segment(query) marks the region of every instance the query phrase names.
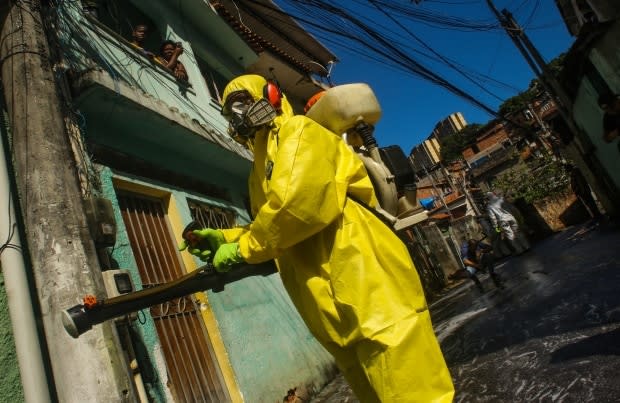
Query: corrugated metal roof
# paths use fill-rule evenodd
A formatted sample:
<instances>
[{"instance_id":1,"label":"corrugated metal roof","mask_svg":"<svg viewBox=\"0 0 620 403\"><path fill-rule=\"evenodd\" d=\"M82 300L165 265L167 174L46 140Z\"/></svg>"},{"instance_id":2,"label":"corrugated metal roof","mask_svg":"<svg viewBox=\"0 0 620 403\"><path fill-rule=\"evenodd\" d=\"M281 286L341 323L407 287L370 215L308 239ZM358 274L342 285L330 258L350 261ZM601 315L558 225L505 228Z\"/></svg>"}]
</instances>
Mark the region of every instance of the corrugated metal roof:
<instances>
[{"instance_id":1,"label":"corrugated metal roof","mask_svg":"<svg viewBox=\"0 0 620 403\"><path fill-rule=\"evenodd\" d=\"M332 53L282 10L272 0L210 0L211 4L218 13L234 30L240 34L257 53L268 51L284 59L304 73L311 73L325 77L329 74L327 68L330 62L337 61L336 56Z\"/></svg>"}]
</instances>

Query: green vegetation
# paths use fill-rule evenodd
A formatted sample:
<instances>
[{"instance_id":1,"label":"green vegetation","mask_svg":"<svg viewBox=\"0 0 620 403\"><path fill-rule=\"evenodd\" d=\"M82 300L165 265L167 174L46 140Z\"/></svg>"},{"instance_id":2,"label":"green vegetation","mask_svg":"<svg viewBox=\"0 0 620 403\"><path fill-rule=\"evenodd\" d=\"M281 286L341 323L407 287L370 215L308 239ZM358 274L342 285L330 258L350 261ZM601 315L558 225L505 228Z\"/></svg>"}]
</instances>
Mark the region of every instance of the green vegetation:
<instances>
[{"instance_id":1,"label":"green vegetation","mask_svg":"<svg viewBox=\"0 0 620 403\"><path fill-rule=\"evenodd\" d=\"M530 82L528 89L521 93L504 101L500 106L498 112L502 116L506 116L510 114L527 108L529 103L533 101L544 89L542 84L539 79L536 78ZM548 70L557 78L562 69L562 64L565 56L564 52L557 57L550 61L547 65Z\"/></svg>"},{"instance_id":2,"label":"green vegetation","mask_svg":"<svg viewBox=\"0 0 620 403\"><path fill-rule=\"evenodd\" d=\"M520 164L512 169L506 171L499 176L493 183L492 187L505 195L510 194L516 199L523 198L528 204L548 197L560 194L566 191L569 180L562 162L545 153L541 158L537 158L530 162L525 164Z\"/></svg>"},{"instance_id":3,"label":"green vegetation","mask_svg":"<svg viewBox=\"0 0 620 403\"><path fill-rule=\"evenodd\" d=\"M444 161L449 162L462 159L462 151L468 146L474 143L483 125L475 123L468 125L458 132L441 140L441 159Z\"/></svg>"},{"instance_id":4,"label":"green vegetation","mask_svg":"<svg viewBox=\"0 0 620 403\"><path fill-rule=\"evenodd\" d=\"M525 91L515 96L510 98L505 101L500 105L498 113L502 116L506 116L524 109L528 107L528 104L532 102L536 97L536 92L531 84L527 91Z\"/></svg>"}]
</instances>

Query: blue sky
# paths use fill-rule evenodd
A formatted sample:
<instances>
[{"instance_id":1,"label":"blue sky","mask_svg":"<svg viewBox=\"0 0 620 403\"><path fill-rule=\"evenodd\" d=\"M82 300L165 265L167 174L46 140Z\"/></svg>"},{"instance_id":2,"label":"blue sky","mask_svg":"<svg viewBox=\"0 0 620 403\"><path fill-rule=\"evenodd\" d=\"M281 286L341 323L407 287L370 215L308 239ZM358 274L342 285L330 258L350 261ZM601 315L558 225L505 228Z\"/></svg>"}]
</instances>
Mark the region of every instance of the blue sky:
<instances>
[{"instance_id":1,"label":"blue sky","mask_svg":"<svg viewBox=\"0 0 620 403\"><path fill-rule=\"evenodd\" d=\"M368 83L376 94L383 109L382 119L377 125L376 136L380 146L399 145L407 153L428 136L437 122L454 112L462 112L468 123L485 123L492 118L488 113L445 89L383 63L370 60L359 54L350 51L346 41L339 39L326 43L324 34L315 34L341 60L332 68L332 79L335 84L362 82ZM421 56L416 59L458 87L473 95L480 101L496 110L502 101L526 89L534 74L506 33L501 29L471 32L453 29L439 28L407 20L392 14L403 25L439 53L465 67L467 71L472 70L490 77L508 86L479 82L501 100L490 95L445 65ZM506 8L513 14L547 62L567 50L572 42L553 0L494 0L498 9ZM402 0L403 5L470 20L496 22L485 0L426 0L417 6L413 1ZM388 27L404 41L414 43L409 34L379 12L371 8L359 6L359 15L376 21L376 28ZM332 2L339 5L354 8L357 2L349 0Z\"/></svg>"}]
</instances>

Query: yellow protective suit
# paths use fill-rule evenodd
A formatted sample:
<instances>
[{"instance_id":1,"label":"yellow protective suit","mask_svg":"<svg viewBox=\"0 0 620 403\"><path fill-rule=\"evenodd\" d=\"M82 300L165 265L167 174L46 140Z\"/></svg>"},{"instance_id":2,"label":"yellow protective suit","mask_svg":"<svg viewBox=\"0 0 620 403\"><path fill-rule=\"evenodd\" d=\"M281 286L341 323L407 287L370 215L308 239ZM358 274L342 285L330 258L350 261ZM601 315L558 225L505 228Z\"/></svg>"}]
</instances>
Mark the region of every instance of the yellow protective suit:
<instances>
[{"instance_id":1,"label":"yellow protective suit","mask_svg":"<svg viewBox=\"0 0 620 403\"><path fill-rule=\"evenodd\" d=\"M304 116L292 116L291 106L284 98L282 114L275 119L272 126L257 133L251 145L254 153L254 161L249 183L253 222L245 228L224 230L227 242L238 242L241 254L248 263L258 263L274 258L284 285L301 316L313 334L331 354L361 402L451 402L454 394L451 378L432 328L430 316L419 278L405 246L391 230L363 206L352 200L349 195L371 206L378 204L370 180L361 161L340 137ZM255 75L245 75L230 81L224 92L224 101L233 91L246 90L256 99L262 98L265 79Z\"/></svg>"}]
</instances>

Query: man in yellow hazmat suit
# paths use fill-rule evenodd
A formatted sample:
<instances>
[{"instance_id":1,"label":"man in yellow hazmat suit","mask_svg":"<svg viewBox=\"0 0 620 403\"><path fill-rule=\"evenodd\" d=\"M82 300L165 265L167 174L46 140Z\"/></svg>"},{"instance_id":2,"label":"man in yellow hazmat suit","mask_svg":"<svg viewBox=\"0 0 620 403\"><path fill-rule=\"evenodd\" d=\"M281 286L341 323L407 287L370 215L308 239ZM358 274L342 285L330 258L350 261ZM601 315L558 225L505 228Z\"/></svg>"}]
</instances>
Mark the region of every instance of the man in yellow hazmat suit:
<instances>
[{"instance_id":1,"label":"man in yellow hazmat suit","mask_svg":"<svg viewBox=\"0 0 620 403\"><path fill-rule=\"evenodd\" d=\"M313 334L332 355L355 393L362 402L451 402L454 394L451 378L432 328L430 316L419 278L405 246L393 232L360 202L372 207L377 203L371 182L361 161L340 137L305 116L293 116L291 106L275 84L258 75L245 75L232 80L224 90L223 114L230 122L229 133L253 151L254 160L249 182L251 209L254 221L246 227L220 230L206 229L193 231L194 238L207 241L214 252L213 263L217 270L223 271L240 262L258 263L274 259L285 287L301 316ZM203 258L211 257L211 251L193 248L189 251Z\"/></svg>"}]
</instances>

